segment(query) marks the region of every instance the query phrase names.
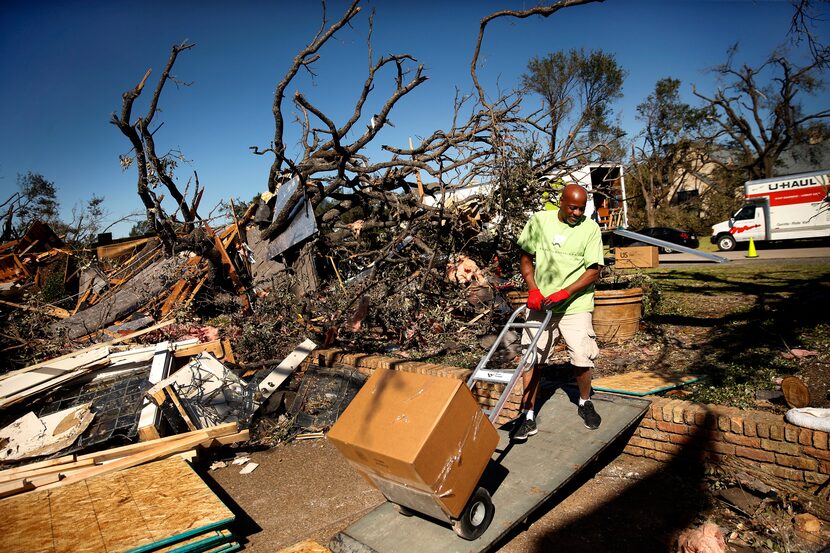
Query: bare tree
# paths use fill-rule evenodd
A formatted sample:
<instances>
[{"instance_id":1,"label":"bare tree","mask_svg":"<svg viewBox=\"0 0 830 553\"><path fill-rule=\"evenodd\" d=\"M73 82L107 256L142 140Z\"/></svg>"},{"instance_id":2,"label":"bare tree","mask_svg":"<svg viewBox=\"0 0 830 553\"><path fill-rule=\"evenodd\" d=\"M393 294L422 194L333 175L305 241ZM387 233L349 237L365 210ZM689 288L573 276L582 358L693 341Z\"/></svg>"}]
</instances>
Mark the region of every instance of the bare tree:
<instances>
[{"instance_id":1,"label":"bare tree","mask_svg":"<svg viewBox=\"0 0 830 553\"><path fill-rule=\"evenodd\" d=\"M148 70L136 86L122 95L122 108L120 114L113 113L111 121L129 140L132 146L132 155L122 156L122 164L125 169L134 163L137 171L137 190L145 209L148 227L159 236L169 252L174 250L179 223L175 217L175 213L180 213L184 223L181 229L186 232L192 230L192 224L198 217L195 208L191 207L175 183L172 170L175 166L176 153L169 153L159 156L156 151L154 135L161 125L151 130L154 118L159 110L158 106L162 92L168 81L181 84L171 73L179 54L196 46L186 41L173 46L166 65L158 81L145 114L132 121L134 103L141 94L152 70ZM165 196L156 193L155 188L160 182L174 200L176 208L173 214L167 213L161 204ZM199 197L198 183L193 198Z\"/></svg>"},{"instance_id":2,"label":"bare tree","mask_svg":"<svg viewBox=\"0 0 830 553\"><path fill-rule=\"evenodd\" d=\"M738 167L746 171L749 178L764 178L774 176L775 163L786 149L797 142L801 131L809 124L830 117L830 108L823 108L811 113L805 113L799 99L807 94L814 94L825 87L818 76L823 62L817 59L802 67L796 66L783 55L776 53L758 67L742 66L735 68L731 60L734 48L727 62L713 69L725 82L709 96L694 89L694 93L715 114L712 120L721 130L711 139L726 139L726 144L738 152L738 160L723 162L713 157L714 162Z\"/></svg>"},{"instance_id":3,"label":"bare tree","mask_svg":"<svg viewBox=\"0 0 830 553\"><path fill-rule=\"evenodd\" d=\"M805 41L813 60L821 67L826 69L830 63L830 46L823 44L813 29L818 25L826 24L825 20L816 13L818 4L830 5L830 0L790 0L794 10L791 22L789 34L793 43L797 45Z\"/></svg>"},{"instance_id":4,"label":"bare tree","mask_svg":"<svg viewBox=\"0 0 830 553\"><path fill-rule=\"evenodd\" d=\"M491 124L488 111L481 110L465 96L456 95L455 114L448 128L436 130L407 149L383 144L380 149L390 155L385 160L369 159L364 152L389 122L390 113L407 94L427 81L423 66L410 54L400 53L375 58L372 47L372 16L369 20L367 43L367 70L365 80L348 118L340 123L322 111L299 90L292 96L302 128L301 152L295 159L289 158L283 136L285 118L281 98L301 67L308 69L319 57L322 46L360 12L355 1L331 26L325 21L311 43L294 58L292 65L277 86L274 105L275 139L270 148L251 147L253 153L274 155L268 183L270 191L276 190L285 167L299 178L300 185L282 210L262 232L262 238L273 239L289 224L289 215L298 203L307 199L315 210L321 230L320 248L334 255L334 260L349 268L376 267L389 261L390 255L412 245L417 255L435 256L437 243L446 238L453 226L443 200L451 191L483 177L489 170L486 161L492 157ZM366 111L377 80L387 75L393 80L393 90L370 118ZM502 102L494 111L506 119L518 109L518 100Z\"/></svg>"}]
</instances>

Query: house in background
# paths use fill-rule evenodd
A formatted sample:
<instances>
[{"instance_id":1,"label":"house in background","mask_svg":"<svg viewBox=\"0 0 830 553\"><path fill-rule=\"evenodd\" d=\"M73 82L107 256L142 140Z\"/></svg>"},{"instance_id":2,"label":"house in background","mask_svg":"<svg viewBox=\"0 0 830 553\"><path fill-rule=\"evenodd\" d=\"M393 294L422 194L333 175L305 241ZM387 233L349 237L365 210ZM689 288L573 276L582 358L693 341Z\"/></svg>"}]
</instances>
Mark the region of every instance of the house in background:
<instances>
[{"instance_id":1,"label":"house in background","mask_svg":"<svg viewBox=\"0 0 830 553\"><path fill-rule=\"evenodd\" d=\"M776 164L773 177L816 171L830 166L830 139L822 140L818 139L809 143L792 146L782 153ZM675 181L673 189L669 193L669 205L681 205L702 195L712 185L710 180L718 164L712 161L701 163L690 171L683 174ZM714 154L720 156L722 162L726 162L729 156L726 150ZM736 195L740 195L741 191L736 191ZM705 210L705 202L701 207Z\"/></svg>"}]
</instances>

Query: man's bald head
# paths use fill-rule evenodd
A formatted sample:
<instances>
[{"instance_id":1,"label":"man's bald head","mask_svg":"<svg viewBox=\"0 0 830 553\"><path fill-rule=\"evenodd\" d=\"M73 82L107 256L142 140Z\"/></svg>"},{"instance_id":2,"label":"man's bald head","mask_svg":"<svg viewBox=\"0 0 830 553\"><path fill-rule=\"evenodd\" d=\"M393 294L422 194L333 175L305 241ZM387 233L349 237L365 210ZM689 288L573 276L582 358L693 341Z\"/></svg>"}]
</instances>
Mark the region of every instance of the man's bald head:
<instances>
[{"instance_id":1,"label":"man's bald head","mask_svg":"<svg viewBox=\"0 0 830 553\"><path fill-rule=\"evenodd\" d=\"M581 186L577 184L568 184L563 188L562 195L563 199L567 198L569 200L578 203L580 203L584 206L587 202L587 191Z\"/></svg>"},{"instance_id":2,"label":"man's bald head","mask_svg":"<svg viewBox=\"0 0 830 553\"><path fill-rule=\"evenodd\" d=\"M576 225L582 220L587 202L587 192L582 186L575 184L568 184L563 189L560 198L559 212L558 216L560 221L572 226Z\"/></svg>"}]
</instances>

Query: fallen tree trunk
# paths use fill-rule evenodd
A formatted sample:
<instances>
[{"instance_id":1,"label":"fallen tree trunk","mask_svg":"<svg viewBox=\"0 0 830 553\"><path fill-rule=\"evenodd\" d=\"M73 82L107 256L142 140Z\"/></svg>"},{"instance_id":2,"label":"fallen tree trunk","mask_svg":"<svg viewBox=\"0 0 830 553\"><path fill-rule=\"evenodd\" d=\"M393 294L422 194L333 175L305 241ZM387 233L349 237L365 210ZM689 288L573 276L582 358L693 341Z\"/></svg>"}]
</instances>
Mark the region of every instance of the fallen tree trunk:
<instances>
[{"instance_id":1,"label":"fallen tree trunk","mask_svg":"<svg viewBox=\"0 0 830 553\"><path fill-rule=\"evenodd\" d=\"M57 332L65 332L68 338L75 339L91 333L130 315L159 296L180 278L187 259L175 258L164 258L153 265L147 267L126 283L108 299L54 324L51 328Z\"/></svg>"}]
</instances>

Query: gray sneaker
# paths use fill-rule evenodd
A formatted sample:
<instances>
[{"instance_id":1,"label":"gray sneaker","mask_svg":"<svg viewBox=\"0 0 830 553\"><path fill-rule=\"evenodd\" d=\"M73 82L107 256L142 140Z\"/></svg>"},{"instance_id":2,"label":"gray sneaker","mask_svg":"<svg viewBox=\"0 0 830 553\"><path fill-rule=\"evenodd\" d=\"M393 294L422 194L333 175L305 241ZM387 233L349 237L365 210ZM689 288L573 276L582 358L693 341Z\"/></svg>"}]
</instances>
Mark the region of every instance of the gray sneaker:
<instances>
[{"instance_id":1,"label":"gray sneaker","mask_svg":"<svg viewBox=\"0 0 830 553\"><path fill-rule=\"evenodd\" d=\"M597 429L601 423L601 418L594 408L592 401L588 400L584 405L578 407L578 415L582 418L586 428L591 429Z\"/></svg>"},{"instance_id":2,"label":"gray sneaker","mask_svg":"<svg viewBox=\"0 0 830 553\"><path fill-rule=\"evenodd\" d=\"M534 420L528 420L525 418L519 426L517 430L512 434L511 438L515 441L525 441L528 437L537 433L537 426Z\"/></svg>"}]
</instances>

